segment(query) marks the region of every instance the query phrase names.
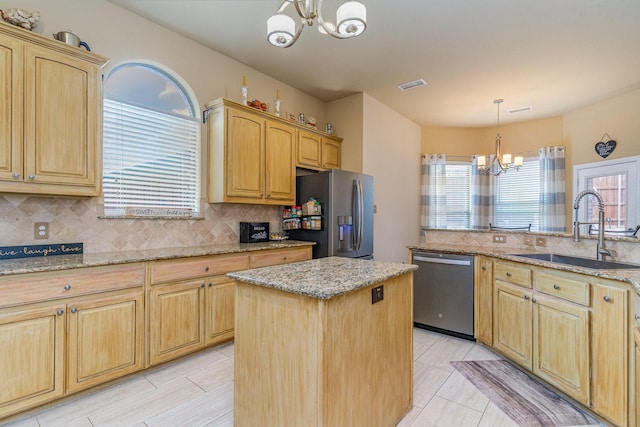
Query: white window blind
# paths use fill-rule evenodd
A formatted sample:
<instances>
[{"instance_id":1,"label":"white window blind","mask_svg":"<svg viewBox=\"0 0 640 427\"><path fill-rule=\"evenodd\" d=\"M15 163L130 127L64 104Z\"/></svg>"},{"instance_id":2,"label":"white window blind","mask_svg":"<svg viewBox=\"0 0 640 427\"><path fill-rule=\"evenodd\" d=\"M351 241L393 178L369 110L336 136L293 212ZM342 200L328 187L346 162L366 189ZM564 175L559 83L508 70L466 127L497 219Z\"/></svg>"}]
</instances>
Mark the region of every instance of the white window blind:
<instances>
[{"instance_id":1,"label":"white window blind","mask_svg":"<svg viewBox=\"0 0 640 427\"><path fill-rule=\"evenodd\" d=\"M531 230L539 230L540 184L540 170L538 158L531 157L526 159L519 171L511 170L500 175L496 180L495 225L499 227L525 227L532 223Z\"/></svg>"},{"instance_id":2,"label":"white window blind","mask_svg":"<svg viewBox=\"0 0 640 427\"><path fill-rule=\"evenodd\" d=\"M446 219L447 228L452 229L468 229L470 226L470 202L471 164L446 164Z\"/></svg>"},{"instance_id":3,"label":"white window blind","mask_svg":"<svg viewBox=\"0 0 640 427\"><path fill-rule=\"evenodd\" d=\"M191 216L199 216L200 178L200 167L199 120L194 117L157 111L150 108L104 98L103 142L103 184L105 216L123 216L128 208L151 208L168 209L168 216L181 216L170 214L171 210L180 211L191 210Z\"/></svg>"}]
</instances>

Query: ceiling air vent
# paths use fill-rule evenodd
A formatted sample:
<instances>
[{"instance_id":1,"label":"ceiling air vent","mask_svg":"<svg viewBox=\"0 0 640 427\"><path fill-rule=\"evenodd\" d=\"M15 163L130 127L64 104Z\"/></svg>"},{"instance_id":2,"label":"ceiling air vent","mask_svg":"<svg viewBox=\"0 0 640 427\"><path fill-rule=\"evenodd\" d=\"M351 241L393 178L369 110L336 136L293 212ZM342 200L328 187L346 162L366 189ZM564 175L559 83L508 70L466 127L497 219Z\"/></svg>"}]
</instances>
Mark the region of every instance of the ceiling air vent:
<instances>
[{"instance_id":1,"label":"ceiling air vent","mask_svg":"<svg viewBox=\"0 0 640 427\"><path fill-rule=\"evenodd\" d=\"M534 107L530 106L523 106L525 107L520 107L508 110L507 112L510 114L520 113L521 112L532 111Z\"/></svg>"},{"instance_id":2,"label":"ceiling air vent","mask_svg":"<svg viewBox=\"0 0 640 427\"><path fill-rule=\"evenodd\" d=\"M416 88L422 86L426 85L427 83L426 81L422 79L418 79L410 82L408 82L398 85L398 88L403 91L404 91Z\"/></svg>"}]
</instances>

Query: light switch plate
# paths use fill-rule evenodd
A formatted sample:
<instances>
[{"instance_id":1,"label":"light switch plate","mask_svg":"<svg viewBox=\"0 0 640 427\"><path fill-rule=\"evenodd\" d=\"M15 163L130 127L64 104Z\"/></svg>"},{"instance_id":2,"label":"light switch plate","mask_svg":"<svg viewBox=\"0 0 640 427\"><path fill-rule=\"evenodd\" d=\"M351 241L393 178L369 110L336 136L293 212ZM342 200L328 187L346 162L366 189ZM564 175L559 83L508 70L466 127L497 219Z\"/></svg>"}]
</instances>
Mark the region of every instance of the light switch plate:
<instances>
[{"instance_id":1,"label":"light switch plate","mask_svg":"<svg viewBox=\"0 0 640 427\"><path fill-rule=\"evenodd\" d=\"M547 246L547 239L542 237L537 237L536 240L535 244L536 246L545 247Z\"/></svg>"}]
</instances>

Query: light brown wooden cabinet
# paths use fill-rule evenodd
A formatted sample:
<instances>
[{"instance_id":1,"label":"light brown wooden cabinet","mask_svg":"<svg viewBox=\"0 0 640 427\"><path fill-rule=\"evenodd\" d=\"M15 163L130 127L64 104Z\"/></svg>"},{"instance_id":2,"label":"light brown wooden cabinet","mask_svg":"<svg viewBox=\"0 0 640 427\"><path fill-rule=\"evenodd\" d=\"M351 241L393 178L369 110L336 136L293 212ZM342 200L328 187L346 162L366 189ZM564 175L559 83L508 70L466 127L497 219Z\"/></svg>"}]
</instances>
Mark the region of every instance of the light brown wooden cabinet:
<instances>
[{"instance_id":1,"label":"light brown wooden cabinet","mask_svg":"<svg viewBox=\"0 0 640 427\"><path fill-rule=\"evenodd\" d=\"M300 248L293 248L259 251L248 254L236 254L157 261L151 263L150 270L151 277L149 334L150 338L150 364L155 365L230 339L234 337L234 317L235 281L223 275L228 272L311 259L312 254L311 245Z\"/></svg>"},{"instance_id":2,"label":"light brown wooden cabinet","mask_svg":"<svg viewBox=\"0 0 640 427\"><path fill-rule=\"evenodd\" d=\"M258 113L226 100L220 100L207 105L210 110L208 123L209 157L208 202L213 203L226 202L260 204L285 205L295 203L295 157L296 129L292 126L280 121L269 119Z\"/></svg>"},{"instance_id":3,"label":"light brown wooden cabinet","mask_svg":"<svg viewBox=\"0 0 640 427\"><path fill-rule=\"evenodd\" d=\"M593 410L617 425L624 426L628 425L629 396L628 391L628 359L629 326L628 290L612 283L599 280L592 286L593 298L592 341L592 383L593 393L592 406Z\"/></svg>"},{"instance_id":4,"label":"light brown wooden cabinet","mask_svg":"<svg viewBox=\"0 0 640 427\"><path fill-rule=\"evenodd\" d=\"M635 397L635 422L637 426L640 422L640 327L634 327L634 345L635 353L634 351L635 359Z\"/></svg>"},{"instance_id":5,"label":"light brown wooden cabinet","mask_svg":"<svg viewBox=\"0 0 640 427\"><path fill-rule=\"evenodd\" d=\"M475 284L475 321L476 323L475 328L477 341L489 346L493 346L493 261L489 258L481 256L476 256L474 264Z\"/></svg>"},{"instance_id":6,"label":"light brown wooden cabinet","mask_svg":"<svg viewBox=\"0 0 640 427\"><path fill-rule=\"evenodd\" d=\"M144 267L141 263L43 273L32 273L0 278L0 294L8 296L0 302L0 340L3 344L3 352L0 361L0 375L5 385L0 392L0 418L57 398L116 378L143 368L144 320Z\"/></svg>"},{"instance_id":7,"label":"light brown wooden cabinet","mask_svg":"<svg viewBox=\"0 0 640 427\"><path fill-rule=\"evenodd\" d=\"M574 304L573 298L582 301L583 289L589 290L588 283L561 277L557 278L554 285L547 289L549 278L539 271L524 266L500 261L495 261L494 266L495 277L493 306L494 314L493 346L507 357L587 406L590 402L589 359L590 342L589 337L589 307ZM567 292L565 285L575 285Z\"/></svg>"},{"instance_id":8,"label":"light brown wooden cabinet","mask_svg":"<svg viewBox=\"0 0 640 427\"><path fill-rule=\"evenodd\" d=\"M297 166L310 169L321 170L334 168L339 169L341 166L341 140L327 136L323 136L317 133L305 130L299 130L298 134L297 151Z\"/></svg>"},{"instance_id":9,"label":"light brown wooden cabinet","mask_svg":"<svg viewBox=\"0 0 640 427\"><path fill-rule=\"evenodd\" d=\"M4 112L0 118L0 191L5 192L87 196L97 196L100 192L101 180L102 102L101 70L107 59L95 54L4 23L0 23L0 55L2 62L0 69L0 110Z\"/></svg>"}]
</instances>

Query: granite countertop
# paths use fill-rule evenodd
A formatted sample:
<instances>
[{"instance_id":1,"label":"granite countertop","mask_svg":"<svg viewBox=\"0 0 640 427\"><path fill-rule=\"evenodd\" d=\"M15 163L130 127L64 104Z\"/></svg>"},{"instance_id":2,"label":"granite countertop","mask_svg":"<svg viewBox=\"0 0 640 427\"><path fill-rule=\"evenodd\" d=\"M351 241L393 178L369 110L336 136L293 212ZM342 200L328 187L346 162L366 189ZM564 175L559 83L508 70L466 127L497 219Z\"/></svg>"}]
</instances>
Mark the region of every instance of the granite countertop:
<instances>
[{"instance_id":1,"label":"granite countertop","mask_svg":"<svg viewBox=\"0 0 640 427\"><path fill-rule=\"evenodd\" d=\"M635 289L636 293L640 294L640 269L634 269L600 270L533 259L515 256L514 253L523 254L548 253L544 251L528 250L512 248L498 249L492 247L488 247L465 245L448 245L445 247L440 244L422 244L417 246L409 246L408 248L412 250L422 250L442 253L482 255L539 266L543 267L572 272L621 281L631 284Z\"/></svg>"},{"instance_id":2,"label":"granite countertop","mask_svg":"<svg viewBox=\"0 0 640 427\"><path fill-rule=\"evenodd\" d=\"M242 281L266 287L319 299L329 299L406 273L419 268L413 264L392 263L336 257L330 257L277 266L267 267L226 274L227 276Z\"/></svg>"},{"instance_id":3,"label":"granite countertop","mask_svg":"<svg viewBox=\"0 0 640 427\"><path fill-rule=\"evenodd\" d=\"M46 271L50 271L128 263L211 255L217 255L296 247L314 245L314 242L285 240L283 241L273 241L261 243L236 243L177 248L169 248L96 253L87 253L80 255L60 255L44 257L22 258L0 260L0 276L6 275Z\"/></svg>"}]
</instances>

